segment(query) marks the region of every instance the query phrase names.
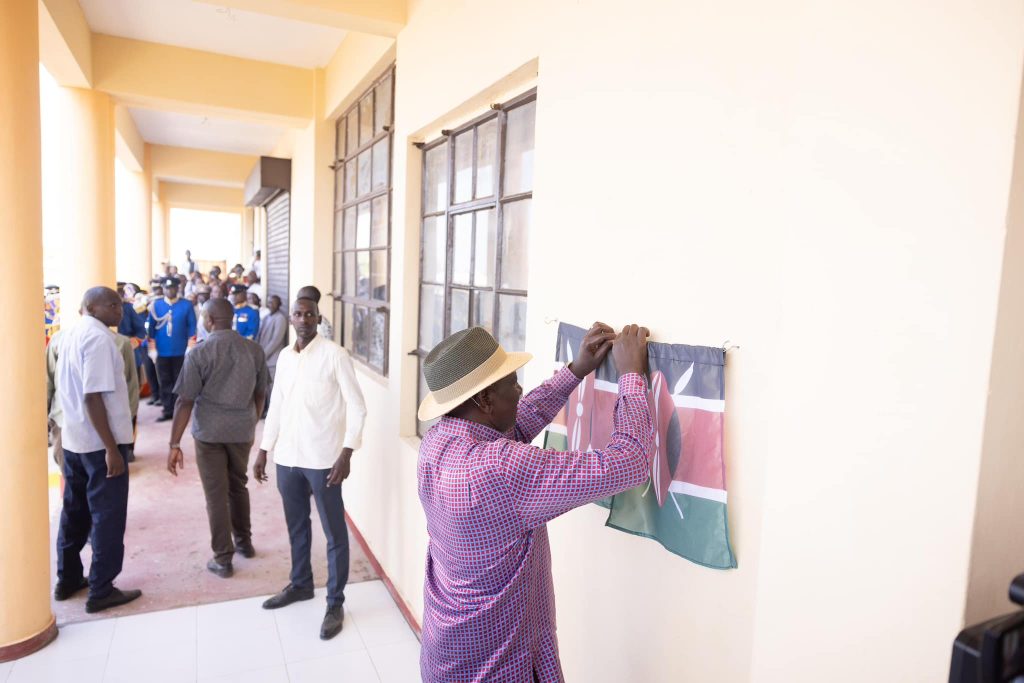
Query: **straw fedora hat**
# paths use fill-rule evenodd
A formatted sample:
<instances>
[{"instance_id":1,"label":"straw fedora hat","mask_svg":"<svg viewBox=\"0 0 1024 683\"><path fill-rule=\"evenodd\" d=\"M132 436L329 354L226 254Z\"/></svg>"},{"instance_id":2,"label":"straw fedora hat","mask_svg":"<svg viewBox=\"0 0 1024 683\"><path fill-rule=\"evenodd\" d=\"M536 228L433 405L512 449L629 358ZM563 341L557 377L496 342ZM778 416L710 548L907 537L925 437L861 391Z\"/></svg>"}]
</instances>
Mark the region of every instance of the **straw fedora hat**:
<instances>
[{"instance_id":1,"label":"straw fedora hat","mask_svg":"<svg viewBox=\"0 0 1024 683\"><path fill-rule=\"evenodd\" d=\"M462 404L476 393L522 367L532 359L532 354L521 352L507 353L486 329L479 327L474 327L452 334L432 349L423 361L423 374L430 391L419 406L418 416L421 421L432 420L445 414Z\"/></svg>"}]
</instances>

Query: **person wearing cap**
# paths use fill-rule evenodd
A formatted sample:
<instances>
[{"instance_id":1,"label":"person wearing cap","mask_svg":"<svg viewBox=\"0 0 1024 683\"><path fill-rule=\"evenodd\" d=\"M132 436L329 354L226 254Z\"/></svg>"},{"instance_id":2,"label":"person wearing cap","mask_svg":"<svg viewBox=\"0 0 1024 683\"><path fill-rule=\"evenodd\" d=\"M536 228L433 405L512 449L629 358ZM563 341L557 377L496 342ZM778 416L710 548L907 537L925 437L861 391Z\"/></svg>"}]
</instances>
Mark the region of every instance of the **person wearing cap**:
<instances>
[{"instance_id":1,"label":"person wearing cap","mask_svg":"<svg viewBox=\"0 0 1024 683\"><path fill-rule=\"evenodd\" d=\"M559 682L563 680L557 645L551 561L546 522L570 510L642 484L650 475L653 446L652 422L647 397L647 329L630 324L617 337L609 326L596 322L584 338L576 360L524 397L515 372L532 358L528 353L507 353L483 327L462 330L439 343L423 360L423 374L430 391L418 409L419 420L441 419L422 438L418 462L418 493L425 513L429 540L425 575L420 676L424 682L476 681ZM611 442L603 450L559 452L530 445L533 439L554 419L578 384L601 364L610 351L620 375Z\"/></svg>"},{"instance_id":2,"label":"person wearing cap","mask_svg":"<svg viewBox=\"0 0 1024 683\"><path fill-rule=\"evenodd\" d=\"M172 276L163 280L163 297L152 302L149 307L148 332L150 338L154 339L157 353L156 368L161 393L162 415L157 421L166 421L172 419L176 397L172 391L182 368L189 340L196 335L197 323L194 309L191 303L178 297L179 281Z\"/></svg>"},{"instance_id":3,"label":"person wearing cap","mask_svg":"<svg viewBox=\"0 0 1024 683\"><path fill-rule=\"evenodd\" d=\"M350 473L352 452L360 447L366 409L350 356L345 349L317 333L320 316L316 301L300 298L293 302L290 319L297 336L296 344L282 350L277 363L276 384L253 472L257 482L266 482L267 453L273 451L278 489L281 495L290 539L291 563L290 583L280 592L263 603L264 609L274 609L314 597L313 573L310 562L311 531L310 498L314 499L327 541L328 576L327 587L327 608L320 630L320 639L329 640L342 630L344 593L349 571L349 547L341 485Z\"/></svg>"},{"instance_id":4,"label":"person wearing cap","mask_svg":"<svg viewBox=\"0 0 1024 683\"><path fill-rule=\"evenodd\" d=\"M258 308L254 308L247 303L247 287L243 284L233 284L230 289L232 301L235 309L234 322L234 328L244 339L254 340L258 334L260 323L260 316Z\"/></svg>"}]
</instances>

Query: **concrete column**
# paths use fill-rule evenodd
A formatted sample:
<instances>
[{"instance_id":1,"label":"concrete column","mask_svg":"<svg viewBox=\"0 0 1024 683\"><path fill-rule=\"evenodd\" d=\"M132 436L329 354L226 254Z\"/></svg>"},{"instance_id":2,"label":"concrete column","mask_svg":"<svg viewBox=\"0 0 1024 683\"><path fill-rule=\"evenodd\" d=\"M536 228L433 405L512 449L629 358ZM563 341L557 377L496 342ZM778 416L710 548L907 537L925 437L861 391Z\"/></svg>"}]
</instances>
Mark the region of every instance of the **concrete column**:
<instances>
[{"instance_id":1,"label":"concrete column","mask_svg":"<svg viewBox=\"0 0 1024 683\"><path fill-rule=\"evenodd\" d=\"M155 183L158 181L154 181L154 192L152 196L151 213L151 239L150 262L150 278L154 274L160 271L160 263L164 249L164 228L165 216L164 203L160 201L155 191ZM148 283L145 287L148 289Z\"/></svg>"},{"instance_id":2,"label":"concrete column","mask_svg":"<svg viewBox=\"0 0 1024 683\"><path fill-rule=\"evenodd\" d=\"M20 332L0 335L0 375L10 387L17 387L0 412L0 432L5 435L4 469L0 481L0 662L18 658L45 646L58 634L50 607L49 523L47 498L46 429L42 317L28 315ZM5 245L0 251L0 309L9 311L28 310L42 303L42 245L38 17L38 0L5 0L0 3L0 91L6 95L0 98L0 150L8 161L0 166L0 224Z\"/></svg>"},{"instance_id":3,"label":"concrete column","mask_svg":"<svg viewBox=\"0 0 1024 683\"><path fill-rule=\"evenodd\" d=\"M71 211L66 240L75 247L68 250L61 276L61 322L75 320L84 292L91 287L99 285L114 287L116 280L116 251L114 169L114 108L109 94L70 87L67 91L69 108L69 157L70 181L66 198Z\"/></svg>"},{"instance_id":4,"label":"concrete column","mask_svg":"<svg viewBox=\"0 0 1024 683\"><path fill-rule=\"evenodd\" d=\"M134 171L123 164L118 164L116 175L116 239L117 245L116 260L117 266L116 271L117 279L135 282L145 287L152 274L150 270L152 257L152 221L151 192L149 188L149 177L145 168L141 171ZM148 167L148 145L146 155Z\"/></svg>"},{"instance_id":5,"label":"concrete column","mask_svg":"<svg viewBox=\"0 0 1024 683\"><path fill-rule=\"evenodd\" d=\"M251 265L254 256L255 234L255 220L254 209L251 207L246 207L242 209L241 250L240 248L241 258L240 262L247 268Z\"/></svg>"}]
</instances>

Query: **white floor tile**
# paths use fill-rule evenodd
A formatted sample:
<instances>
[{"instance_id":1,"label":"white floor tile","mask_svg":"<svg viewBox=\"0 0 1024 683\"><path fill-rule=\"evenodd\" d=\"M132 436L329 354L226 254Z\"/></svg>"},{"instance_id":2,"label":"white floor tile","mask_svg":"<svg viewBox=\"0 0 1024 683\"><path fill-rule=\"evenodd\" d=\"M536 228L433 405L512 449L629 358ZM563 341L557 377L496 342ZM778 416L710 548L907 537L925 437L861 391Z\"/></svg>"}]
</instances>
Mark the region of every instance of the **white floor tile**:
<instances>
[{"instance_id":1,"label":"white floor tile","mask_svg":"<svg viewBox=\"0 0 1024 683\"><path fill-rule=\"evenodd\" d=\"M197 674L201 677L213 677L248 671L266 669L284 664L284 659L276 625L271 615L269 626L262 619L254 619L255 624L235 624L222 630L214 631L207 627L205 635L200 611L200 634L198 642Z\"/></svg>"},{"instance_id":2,"label":"white floor tile","mask_svg":"<svg viewBox=\"0 0 1024 683\"><path fill-rule=\"evenodd\" d=\"M95 621L68 625L59 628L58 637L46 647L19 661L38 659L56 659L64 661L94 657L102 655L105 659L109 650L117 619L111 618Z\"/></svg>"},{"instance_id":3,"label":"white floor tile","mask_svg":"<svg viewBox=\"0 0 1024 683\"><path fill-rule=\"evenodd\" d=\"M419 664L420 652L420 644L416 640L369 648L369 653L379 676L381 683L414 683L420 680L420 668Z\"/></svg>"},{"instance_id":4,"label":"white floor tile","mask_svg":"<svg viewBox=\"0 0 1024 683\"><path fill-rule=\"evenodd\" d=\"M336 683L340 681L347 683L379 683L379 679L370 657L366 651L355 651L337 655L289 663L288 668L290 683Z\"/></svg>"},{"instance_id":5,"label":"white floor tile","mask_svg":"<svg viewBox=\"0 0 1024 683\"><path fill-rule=\"evenodd\" d=\"M194 658L197 638L197 607L187 607L118 618L115 626L110 650L112 657L133 653L171 651L178 657L189 654Z\"/></svg>"},{"instance_id":6,"label":"white floor tile","mask_svg":"<svg viewBox=\"0 0 1024 683\"><path fill-rule=\"evenodd\" d=\"M326 608L325 591L320 589L313 600L296 603L274 611L286 663L290 662L344 653L365 648L350 612L346 611L344 629L330 641L319 640L319 630Z\"/></svg>"},{"instance_id":7,"label":"white floor tile","mask_svg":"<svg viewBox=\"0 0 1024 683\"><path fill-rule=\"evenodd\" d=\"M197 622L199 643L210 637L235 632L240 628L250 631L274 627L274 616L272 610L265 610L261 606L268 596L258 597L199 606Z\"/></svg>"},{"instance_id":8,"label":"white floor tile","mask_svg":"<svg viewBox=\"0 0 1024 683\"><path fill-rule=\"evenodd\" d=\"M228 675L208 678L199 678L198 683L289 683L288 673L286 667L282 666L278 666L267 669L229 674Z\"/></svg>"},{"instance_id":9,"label":"white floor tile","mask_svg":"<svg viewBox=\"0 0 1024 683\"><path fill-rule=\"evenodd\" d=\"M7 683L53 683L57 681L73 681L77 683L101 683L108 654L104 654L88 657L67 659L59 656L39 657L32 656L17 660L8 678Z\"/></svg>"},{"instance_id":10,"label":"white floor tile","mask_svg":"<svg viewBox=\"0 0 1024 683\"><path fill-rule=\"evenodd\" d=\"M3 663L0 663L0 683L6 683L8 675L13 667L14 663L12 662L7 662Z\"/></svg>"},{"instance_id":11,"label":"white floor tile","mask_svg":"<svg viewBox=\"0 0 1024 683\"><path fill-rule=\"evenodd\" d=\"M416 641L415 635L408 625L383 583L379 581L358 583L346 588L346 608L350 609L359 632L366 647L371 647L406 641Z\"/></svg>"}]
</instances>

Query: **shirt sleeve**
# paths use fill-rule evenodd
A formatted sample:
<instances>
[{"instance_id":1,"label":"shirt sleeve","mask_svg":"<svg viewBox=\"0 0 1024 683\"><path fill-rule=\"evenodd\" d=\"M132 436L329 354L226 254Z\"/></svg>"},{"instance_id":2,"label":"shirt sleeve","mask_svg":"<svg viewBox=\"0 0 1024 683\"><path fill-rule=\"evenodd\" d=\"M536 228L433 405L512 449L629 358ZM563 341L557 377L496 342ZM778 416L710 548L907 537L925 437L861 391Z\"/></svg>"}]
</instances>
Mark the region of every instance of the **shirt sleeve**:
<instances>
[{"instance_id":1,"label":"shirt sleeve","mask_svg":"<svg viewBox=\"0 0 1024 683\"><path fill-rule=\"evenodd\" d=\"M124 371L129 401L130 413L133 417L137 415L140 388L139 384L138 371L135 362L134 350L128 337L121 337L118 341L118 347L124 363Z\"/></svg>"},{"instance_id":2,"label":"shirt sleeve","mask_svg":"<svg viewBox=\"0 0 1024 683\"><path fill-rule=\"evenodd\" d=\"M147 333L148 338L155 339L156 323L153 306L152 303L148 309L147 308L148 314L146 320L146 324L148 328Z\"/></svg>"},{"instance_id":3,"label":"shirt sleeve","mask_svg":"<svg viewBox=\"0 0 1024 683\"><path fill-rule=\"evenodd\" d=\"M115 388L115 372L114 355L117 351L112 337L108 339L96 334L83 342L81 351L82 355L81 359L83 390L84 394L113 392Z\"/></svg>"},{"instance_id":4,"label":"shirt sleeve","mask_svg":"<svg viewBox=\"0 0 1024 683\"><path fill-rule=\"evenodd\" d=\"M197 322L195 312L193 307L190 302L187 307L186 318L186 323L188 332L187 337L190 338L196 336L197 328Z\"/></svg>"},{"instance_id":5,"label":"shirt sleeve","mask_svg":"<svg viewBox=\"0 0 1024 683\"><path fill-rule=\"evenodd\" d=\"M367 412L365 401L356 377L353 363L348 353L343 348L339 347L335 360L335 372L346 406L346 431L343 444L343 448L357 449L361 447L361 437Z\"/></svg>"},{"instance_id":6,"label":"shirt sleeve","mask_svg":"<svg viewBox=\"0 0 1024 683\"><path fill-rule=\"evenodd\" d=\"M632 373L621 376L618 387L619 392L614 411L614 427L609 445L601 450L564 452L540 448L508 438L482 445L484 459L508 492L514 508L528 528L535 528L572 509L640 485L649 478L653 448L653 431L645 381L639 374Z\"/></svg>"},{"instance_id":7,"label":"shirt sleeve","mask_svg":"<svg viewBox=\"0 0 1024 683\"><path fill-rule=\"evenodd\" d=\"M260 345L253 342L254 347L253 352L256 357L257 367L257 373L255 391L260 392L265 392L269 382L269 372L266 360L266 355L263 349Z\"/></svg>"},{"instance_id":8,"label":"shirt sleeve","mask_svg":"<svg viewBox=\"0 0 1024 683\"><path fill-rule=\"evenodd\" d=\"M195 352L185 354L183 366L175 385L173 392L184 399L192 401L196 400L202 390L203 386L202 378Z\"/></svg>"},{"instance_id":9,"label":"shirt sleeve","mask_svg":"<svg viewBox=\"0 0 1024 683\"><path fill-rule=\"evenodd\" d=\"M532 442L541 431L546 428L565 405L571 393L581 381L572 372L569 368L565 367L520 400L514 430L515 440L527 443Z\"/></svg>"},{"instance_id":10,"label":"shirt sleeve","mask_svg":"<svg viewBox=\"0 0 1024 683\"><path fill-rule=\"evenodd\" d=\"M288 379L292 369L289 363L282 358L277 367L275 381L276 388L271 395L271 401L264 427L260 448L268 452L273 450L280 433L281 414L285 397L282 388L290 383Z\"/></svg>"},{"instance_id":11,"label":"shirt sleeve","mask_svg":"<svg viewBox=\"0 0 1024 683\"><path fill-rule=\"evenodd\" d=\"M57 361L58 358L56 344L56 337L51 337L46 349L47 379L47 415L51 413L53 407L53 403L56 391L55 386L55 377Z\"/></svg>"}]
</instances>

